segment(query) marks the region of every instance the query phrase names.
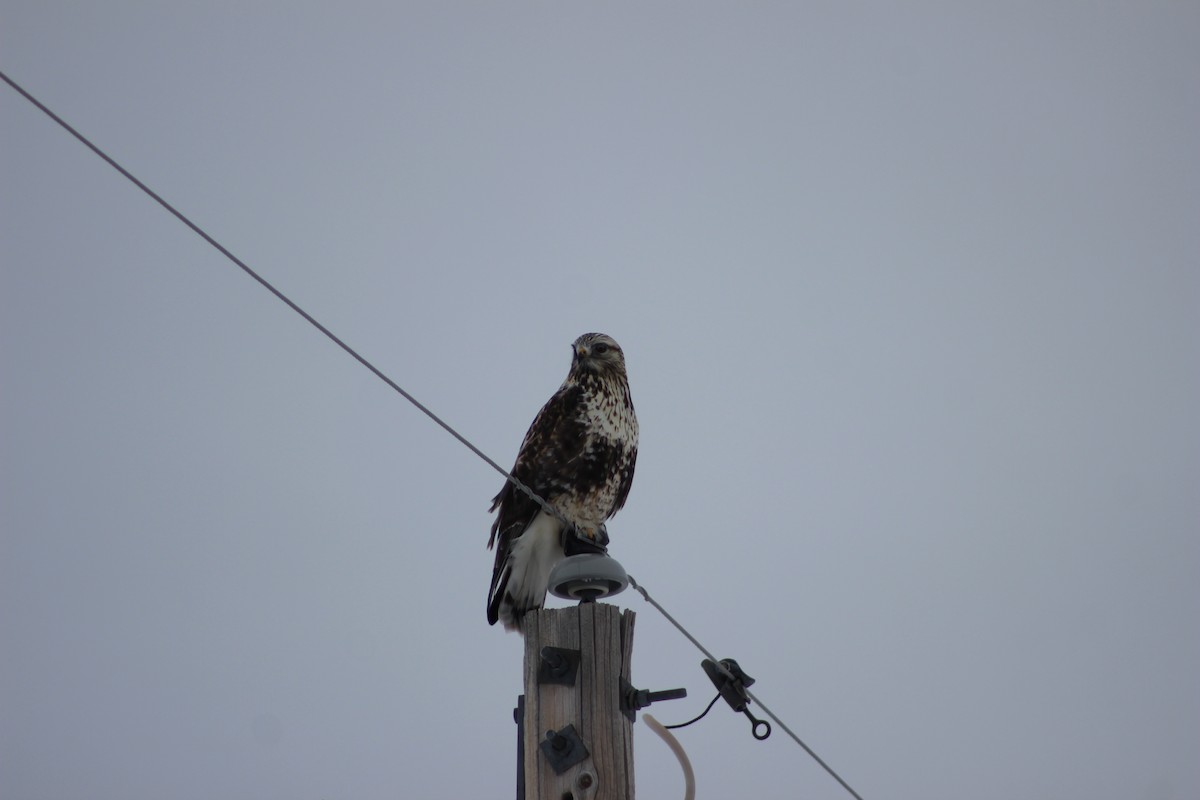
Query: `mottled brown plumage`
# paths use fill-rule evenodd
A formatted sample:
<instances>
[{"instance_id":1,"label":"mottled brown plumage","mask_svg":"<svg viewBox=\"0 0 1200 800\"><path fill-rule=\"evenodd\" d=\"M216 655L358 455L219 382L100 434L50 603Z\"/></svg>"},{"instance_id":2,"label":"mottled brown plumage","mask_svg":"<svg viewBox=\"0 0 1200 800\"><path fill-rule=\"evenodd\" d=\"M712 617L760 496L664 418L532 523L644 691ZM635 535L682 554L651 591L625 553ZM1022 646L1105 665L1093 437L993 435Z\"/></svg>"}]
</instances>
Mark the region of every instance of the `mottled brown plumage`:
<instances>
[{"instance_id":1,"label":"mottled brown plumage","mask_svg":"<svg viewBox=\"0 0 1200 800\"><path fill-rule=\"evenodd\" d=\"M572 345L573 359L567 379L538 413L524 438L511 474L571 521L583 542L600 549L608 543L603 523L626 503L637 458L638 427L628 385L623 352L614 340L603 334L591 333L580 336ZM502 622L507 629L517 629L523 613L543 605L550 570L564 555L564 525L508 481L493 500L491 510L499 512L491 530L488 546L497 548L488 606L488 623Z\"/></svg>"}]
</instances>

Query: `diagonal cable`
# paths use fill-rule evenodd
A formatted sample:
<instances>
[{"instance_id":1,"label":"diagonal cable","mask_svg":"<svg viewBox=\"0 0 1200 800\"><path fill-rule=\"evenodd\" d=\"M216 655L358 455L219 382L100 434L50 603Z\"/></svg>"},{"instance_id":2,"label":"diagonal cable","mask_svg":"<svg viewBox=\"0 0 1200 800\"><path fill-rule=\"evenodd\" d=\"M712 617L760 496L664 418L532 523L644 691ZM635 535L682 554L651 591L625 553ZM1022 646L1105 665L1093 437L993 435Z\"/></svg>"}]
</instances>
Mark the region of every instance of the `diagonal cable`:
<instances>
[{"instance_id":1,"label":"diagonal cable","mask_svg":"<svg viewBox=\"0 0 1200 800\"><path fill-rule=\"evenodd\" d=\"M195 223L117 162L101 149L8 76L0 70L1 79L141 190L270 292L371 372L455 438L543 508L547 512L569 527L571 523L555 508L497 463L325 326L312 316Z\"/></svg>"},{"instance_id":2,"label":"diagonal cable","mask_svg":"<svg viewBox=\"0 0 1200 800\"><path fill-rule=\"evenodd\" d=\"M746 695L754 702L809 755L850 794L857 800L863 800L861 796L834 770L822 759L795 733L753 694L746 688ZM657 610L698 649L712 661L717 662L717 658L708 650L661 605L650 596L644 587L639 584L632 575L628 576L630 585L641 594L644 599Z\"/></svg>"},{"instance_id":3,"label":"diagonal cable","mask_svg":"<svg viewBox=\"0 0 1200 800\"><path fill-rule=\"evenodd\" d=\"M489 465L547 512L569 527L573 524L560 512L526 485L502 467L374 365L167 201L155 192L7 75L0 69L0 78L27 100L93 152L290 308ZM851 787L766 706L747 690L747 695L801 747L857 800L863 800ZM655 608L714 663L717 659L629 575L630 584Z\"/></svg>"}]
</instances>

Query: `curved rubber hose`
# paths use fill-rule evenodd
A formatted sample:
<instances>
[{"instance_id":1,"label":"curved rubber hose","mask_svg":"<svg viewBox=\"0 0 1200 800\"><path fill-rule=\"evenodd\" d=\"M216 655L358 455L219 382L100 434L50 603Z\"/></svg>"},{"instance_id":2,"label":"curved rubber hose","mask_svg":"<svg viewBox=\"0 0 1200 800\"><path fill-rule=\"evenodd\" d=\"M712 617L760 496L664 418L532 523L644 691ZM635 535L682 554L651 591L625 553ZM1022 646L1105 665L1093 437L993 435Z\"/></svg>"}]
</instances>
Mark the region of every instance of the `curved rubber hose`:
<instances>
[{"instance_id":1,"label":"curved rubber hose","mask_svg":"<svg viewBox=\"0 0 1200 800\"><path fill-rule=\"evenodd\" d=\"M685 791L684 800L695 800L695 782L694 773L686 752L673 734L649 714L643 713L642 718L649 728L667 744L678 760L684 774L685 784Z\"/></svg>"}]
</instances>

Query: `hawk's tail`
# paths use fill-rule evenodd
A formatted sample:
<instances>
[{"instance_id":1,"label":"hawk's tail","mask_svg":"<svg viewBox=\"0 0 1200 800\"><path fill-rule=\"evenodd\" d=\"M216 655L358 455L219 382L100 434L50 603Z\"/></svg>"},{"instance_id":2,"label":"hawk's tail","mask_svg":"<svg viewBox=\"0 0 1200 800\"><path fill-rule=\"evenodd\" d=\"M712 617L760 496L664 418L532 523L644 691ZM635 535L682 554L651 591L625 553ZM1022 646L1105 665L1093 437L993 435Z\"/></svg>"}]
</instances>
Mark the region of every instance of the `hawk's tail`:
<instances>
[{"instance_id":1,"label":"hawk's tail","mask_svg":"<svg viewBox=\"0 0 1200 800\"><path fill-rule=\"evenodd\" d=\"M489 624L502 623L506 630L519 630L522 617L529 611L543 607L551 570L564 557L558 520L540 511L527 528L507 544L506 553L499 552L490 592L487 612Z\"/></svg>"}]
</instances>

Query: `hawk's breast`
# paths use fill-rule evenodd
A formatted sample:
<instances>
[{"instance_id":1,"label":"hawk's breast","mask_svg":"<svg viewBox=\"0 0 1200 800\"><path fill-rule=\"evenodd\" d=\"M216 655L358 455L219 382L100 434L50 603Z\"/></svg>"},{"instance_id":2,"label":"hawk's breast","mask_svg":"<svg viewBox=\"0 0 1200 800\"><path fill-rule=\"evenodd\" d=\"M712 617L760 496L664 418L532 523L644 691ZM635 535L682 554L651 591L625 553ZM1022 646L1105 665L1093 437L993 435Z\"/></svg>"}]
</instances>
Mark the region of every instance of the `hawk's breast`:
<instances>
[{"instance_id":1,"label":"hawk's breast","mask_svg":"<svg viewBox=\"0 0 1200 800\"><path fill-rule=\"evenodd\" d=\"M579 457L570 465L572 474L571 487L558 502L565 515L581 524L598 526L614 513L622 487L630 480L634 455L637 449L638 429L636 418L626 386L597 381L583 396L578 415L585 432L585 443Z\"/></svg>"}]
</instances>

